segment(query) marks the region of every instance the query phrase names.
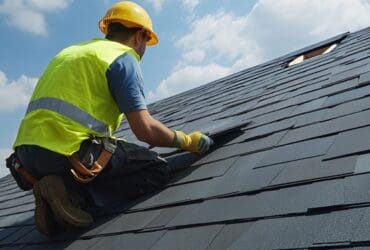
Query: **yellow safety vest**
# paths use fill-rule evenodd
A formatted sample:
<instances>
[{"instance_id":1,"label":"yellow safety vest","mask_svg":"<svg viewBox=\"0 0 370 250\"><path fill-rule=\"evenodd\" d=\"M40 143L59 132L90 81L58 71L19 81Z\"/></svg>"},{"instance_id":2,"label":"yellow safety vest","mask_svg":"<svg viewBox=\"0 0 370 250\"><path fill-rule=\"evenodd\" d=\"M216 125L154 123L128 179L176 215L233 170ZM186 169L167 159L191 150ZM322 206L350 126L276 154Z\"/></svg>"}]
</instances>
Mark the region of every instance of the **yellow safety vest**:
<instances>
[{"instance_id":1,"label":"yellow safety vest","mask_svg":"<svg viewBox=\"0 0 370 250\"><path fill-rule=\"evenodd\" d=\"M106 72L112 62L125 53L130 53L139 61L139 56L133 49L122 44L104 39L94 39L87 42L71 46L61 51L49 64L37 84L32 96L25 116L21 123L16 140L13 147L21 145L36 145L64 155L68 156L79 150L81 142L87 139L93 135L101 137L106 136L111 136L119 126L123 118L118 106L111 95L106 76Z\"/></svg>"}]
</instances>

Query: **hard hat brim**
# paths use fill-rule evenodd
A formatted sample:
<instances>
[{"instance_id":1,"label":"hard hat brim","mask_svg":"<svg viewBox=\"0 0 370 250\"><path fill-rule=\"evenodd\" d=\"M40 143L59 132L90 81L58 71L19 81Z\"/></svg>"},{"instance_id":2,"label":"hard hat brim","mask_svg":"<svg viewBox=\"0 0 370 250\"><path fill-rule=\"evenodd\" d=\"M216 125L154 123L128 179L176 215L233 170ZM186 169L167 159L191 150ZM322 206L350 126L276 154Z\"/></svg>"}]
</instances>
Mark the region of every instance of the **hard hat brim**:
<instances>
[{"instance_id":1,"label":"hard hat brim","mask_svg":"<svg viewBox=\"0 0 370 250\"><path fill-rule=\"evenodd\" d=\"M98 25L101 32L105 35L106 35L108 31L108 27L109 23L117 22L122 24L123 25L128 28L142 28L149 32L150 34L150 40L147 41L146 45L148 46L152 46L157 44L159 40L157 35L152 31L144 27L132 22L119 20L111 19L107 19L103 20L103 19L99 21Z\"/></svg>"}]
</instances>

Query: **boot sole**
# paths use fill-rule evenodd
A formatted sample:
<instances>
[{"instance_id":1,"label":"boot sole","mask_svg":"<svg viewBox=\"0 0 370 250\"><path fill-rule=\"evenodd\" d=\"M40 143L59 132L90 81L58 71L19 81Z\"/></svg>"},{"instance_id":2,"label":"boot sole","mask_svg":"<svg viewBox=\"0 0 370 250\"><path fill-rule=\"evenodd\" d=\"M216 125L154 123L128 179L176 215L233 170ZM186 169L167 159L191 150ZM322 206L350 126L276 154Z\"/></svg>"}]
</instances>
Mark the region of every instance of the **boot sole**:
<instances>
[{"instance_id":1,"label":"boot sole","mask_svg":"<svg viewBox=\"0 0 370 250\"><path fill-rule=\"evenodd\" d=\"M93 220L90 214L74 206L69 199L68 195L63 182L61 178L56 176L48 176L43 178L40 182L41 182L42 188L40 189L42 197L47 200L54 215L54 217L61 225L66 224L70 226L82 228L90 226L92 224Z\"/></svg>"},{"instance_id":2,"label":"boot sole","mask_svg":"<svg viewBox=\"0 0 370 250\"><path fill-rule=\"evenodd\" d=\"M33 188L33 192L35 199L35 207L34 216L36 227L40 233L50 237L51 236L55 235L58 231L59 229L57 224L54 219L53 214L50 207L47 203L42 197L40 187L39 189L38 183L36 183Z\"/></svg>"}]
</instances>

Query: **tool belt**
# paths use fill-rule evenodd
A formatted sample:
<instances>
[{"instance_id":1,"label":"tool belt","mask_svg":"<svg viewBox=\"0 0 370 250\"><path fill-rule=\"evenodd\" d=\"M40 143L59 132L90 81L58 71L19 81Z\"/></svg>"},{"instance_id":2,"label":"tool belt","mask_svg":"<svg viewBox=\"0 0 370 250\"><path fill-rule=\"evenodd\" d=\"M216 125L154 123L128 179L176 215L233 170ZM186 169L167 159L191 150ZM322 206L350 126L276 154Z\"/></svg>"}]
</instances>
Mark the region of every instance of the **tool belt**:
<instances>
[{"instance_id":1,"label":"tool belt","mask_svg":"<svg viewBox=\"0 0 370 250\"><path fill-rule=\"evenodd\" d=\"M82 143L80 150L76 152L69 157L69 160L72 166L71 171L73 178L77 181L81 183L87 183L91 181L105 168L116 149L116 141L110 138L92 138Z\"/></svg>"},{"instance_id":2,"label":"tool belt","mask_svg":"<svg viewBox=\"0 0 370 250\"><path fill-rule=\"evenodd\" d=\"M15 153L12 153L6 160L6 166L10 171L17 184L22 190L26 191L32 189L37 179L28 172L21 164Z\"/></svg>"},{"instance_id":3,"label":"tool belt","mask_svg":"<svg viewBox=\"0 0 370 250\"><path fill-rule=\"evenodd\" d=\"M87 183L91 181L105 168L114 152L116 148L116 141L109 138L93 138L83 142L79 151L73 154L68 158L71 164L70 172L75 180L81 183ZM6 165L9 169L18 186L25 191L32 189L38 179L30 174L22 165L14 152L6 160Z\"/></svg>"}]
</instances>

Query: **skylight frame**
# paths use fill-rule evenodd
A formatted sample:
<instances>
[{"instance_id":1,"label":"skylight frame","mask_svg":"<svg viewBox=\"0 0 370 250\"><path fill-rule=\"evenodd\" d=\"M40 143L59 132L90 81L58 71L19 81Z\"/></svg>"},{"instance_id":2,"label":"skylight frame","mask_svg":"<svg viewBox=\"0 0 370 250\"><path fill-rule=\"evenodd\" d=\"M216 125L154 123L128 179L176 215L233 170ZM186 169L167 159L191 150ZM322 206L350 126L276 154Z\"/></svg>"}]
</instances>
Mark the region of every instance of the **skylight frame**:
<instances>
[{"instance_id":1,"label":"skylight frame","mask_svg":"<svg viewBox=\"0 0 370 250\"><path fill-rule=\"evenodd\" d=\"M309 59L312 58L329 53L335 49L338 45L338 43L333 43L319 48L317 48L301 54L297 56L291 61L288 63L288 67L290 67L298 64L303 62L304 61Z\"/></svg>"}]
</instances>

